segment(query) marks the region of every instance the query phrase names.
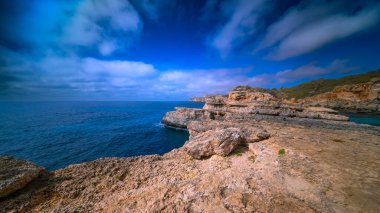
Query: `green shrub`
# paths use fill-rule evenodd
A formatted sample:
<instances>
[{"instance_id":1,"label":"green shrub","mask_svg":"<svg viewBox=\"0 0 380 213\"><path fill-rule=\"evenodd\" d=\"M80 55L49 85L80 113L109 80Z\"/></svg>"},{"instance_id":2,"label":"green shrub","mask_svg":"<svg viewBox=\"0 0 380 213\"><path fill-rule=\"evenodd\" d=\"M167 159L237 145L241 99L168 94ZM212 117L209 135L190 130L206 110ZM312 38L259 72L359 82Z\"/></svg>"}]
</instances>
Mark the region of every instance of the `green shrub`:
<instances>
[{"instance_id":1,"label":"green shrub","mask_svg":"<svg viewBox=\"0 0 380 213\"><path fill-rule=\"evenodd\" d=\"M236 151L234 154L237 156L242 156L242 152L240 151Z\"/></svg>"},{"instance_id":2,"label":"green shrub","mask_svg":"<svg viewBox=\"0 0 380 213\"><path fill-rule=\"evenodd\" d=\"M285 155L285 149L281 148L280 150L279 148L278 155L282 156Z\"/></svg>"}]
</instances>

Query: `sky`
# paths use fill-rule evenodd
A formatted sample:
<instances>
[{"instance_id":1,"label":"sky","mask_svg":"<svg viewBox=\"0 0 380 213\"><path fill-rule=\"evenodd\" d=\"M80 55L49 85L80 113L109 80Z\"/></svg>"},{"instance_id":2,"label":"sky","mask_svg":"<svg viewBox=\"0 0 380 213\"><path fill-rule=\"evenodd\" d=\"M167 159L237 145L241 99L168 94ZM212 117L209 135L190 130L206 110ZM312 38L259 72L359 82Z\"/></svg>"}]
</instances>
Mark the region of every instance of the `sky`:
<instances>
[{"instance_id":1,"label":"sky","mask_svg":"<svg viewBox=\"0 0 380 213\"><path fill-rule=\"evenodd\" d=\"M234 87L240 85L269 88L291 87L300 83L321 78L334 78L380 69L380 2L376 0L288 0L104 0L14 0L0 2L0 101L48 101L85 100L108 101L139 101L143 100L162 101L187 100L191 97L209 94L224 94Z\"/></svg>"}]
</instances>

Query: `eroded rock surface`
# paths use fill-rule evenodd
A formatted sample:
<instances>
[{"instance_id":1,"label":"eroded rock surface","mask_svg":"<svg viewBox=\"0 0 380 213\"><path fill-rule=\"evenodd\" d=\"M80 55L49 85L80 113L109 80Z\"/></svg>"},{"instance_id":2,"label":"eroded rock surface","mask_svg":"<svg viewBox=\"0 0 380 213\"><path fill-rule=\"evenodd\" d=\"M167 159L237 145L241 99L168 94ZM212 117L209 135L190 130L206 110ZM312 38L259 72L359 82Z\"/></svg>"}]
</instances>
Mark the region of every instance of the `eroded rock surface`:
<instances>
[{"instance_id":1,"label":"eroded rock surface","mask_svg":"<svg viewBox=\"0 0 380 213\"><path fill-rule=\"evenodd\" d=\"M269 118L264 116L280 117L280 119L293 118L301 120L305 118L307 119L339 121L348 121L348 117L341 115L336 111L325 107L305 106L299 103L294 103L287 101L283 101L268 93L262 93L250 90L244 90L245 87L238 87L238 89L230 92L228 96L220 95L210 95L205 97L205 104L203 109L183 108L176 108L176 110L171 112L167 112L162 121L165 125L173 127L184 128L192 121L228 120L236 120L237 117L244 117L245 120L254 119L261 116L262 119Z\"/></svg>"},{"instance_id":2,"label":"eroded rock surface","mask_svg":"<svg viewBox=\"0 0 380 213\"><path fill-rule=\"evenodd\" d=\"M0 198L6 197L12 193L25 187L29 183L33 180L37 178L44 170L43 168L36 165L28 161L16 159L12 157L6 156L0 156Z\"/></svg>"},{"instance_id":3,"label":"eroded rock surface","mask_svg":"<svg viewBox=\"0 0 380 213\"><path fill-rule=\"evenodd\" d=\"M216 154L222 156L226 156L230 154L243 140L242 133L239 128L218 128L214 130L209 130L192 137L184 146L184 148L189 155L197 159L200 159L204 157L208 157Z\"/></svg>"},{"instance_id":4,"label":"eroded rock surface","mask_svg":"<svg viewBox=\"0 0 380 213\"><path fill-rule=\"evenodd\" d=\"M188 130L190 133L190 141L195 137L201 134L210 130L232 128L236 128L240 130L240 134L243 142L247 143L251 143L256 142L270 138L270 134L263 128L259 126L253 124L249 122L239 122L221 121L217 121L213 120L211 121L193 121L188 124Z\"/></svg>"},{"instance_id":5,"label":"eroded rock surface","mask_svg":"<svg viewBox=\"0 0 380 213\"><path fill-rule=\"evenodd\" d=\"M380 136L368 133L359 128L351 131L302 126L293 124L267 121L262 120L249 124L253 127L265 128L271 138L254 143L242 143L237 149L239 155L233 153L225 157L215 155L203 160L192 159L182 147L162 156L157 155L126 158L104 158L85 163L73 165L53 172L43 184L44 188L29 188L22 193L0 200L0 212L175 212L257 212L261 213L272 212L360 212L377 213L380 208L380 166ZM279 148L286 150L284 155L278 155ZM240 123L244 126L249 123Z\"/></svg>"},{"instance_id":6,"label":"eroded rock surface","mask_svg":"<svg viewBox=\"0 0 380 213\"><path fill-rule=\"evenodd\" d=\"M190 108L176 107L176 111L167 112L163 118L161 122L166 125L169 126L179 128L186 128L188 123L191 121L198 120L204 120L217 119L222 117L225 115L221 112L219 112L210 110L198 109Z\"/></svg>"},{"instance_id":7,"label":"eroded rock surface","mask_svg":"<svg viewBox=\"0 0 380 213\"><path fill-rule=\"evenodd\" d=\"M300 102L306 105L315 106L321 106L350 111L361 112L380 112L380 78L372 78L369 82L365 83L349 85L340 86L334 87L333 91L320 94L310 97L306 98Z\"/></svg>"},{"instance_id":8,"label":"eroded rock surface","mask_svg":"<svg viewBox=\"0 0 380 213\"><path fill-rule=\"evenodd\" d=\"M191 100L189 101L196 102L205 102L205 98L203 97L193 97L189 99Z\"/></svg>"}]
</instances>

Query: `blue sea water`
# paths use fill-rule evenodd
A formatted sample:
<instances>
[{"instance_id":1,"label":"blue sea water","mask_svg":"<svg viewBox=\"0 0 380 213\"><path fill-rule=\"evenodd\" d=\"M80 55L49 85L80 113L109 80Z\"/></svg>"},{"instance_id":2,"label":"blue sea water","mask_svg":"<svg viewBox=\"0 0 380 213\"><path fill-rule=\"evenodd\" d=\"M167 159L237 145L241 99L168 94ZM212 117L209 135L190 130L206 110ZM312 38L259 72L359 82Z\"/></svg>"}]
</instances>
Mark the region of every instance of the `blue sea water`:
<instances>
[{"instance_id":1,"label":"blue sea water","mask_svg":"<svg viewBox=\"0 0 380 213\"><path fill-rule=\"evenodd\" d=\"M378 126L380 126L380 114L378 113L346 113L345 115L349 117L350 119L350 121L357 123L373 125Z\"/></svg>"},{"instance_id":2,"label":"blue sea water","mask_svg":"<svg viewBox=\"0 0 380 213\"><path fill-rule=\"evenodd\" d=\"M173 110L177 106L201 108L204 104L189 102L31 102L18 102L6 103L2 102L0 106L0 155L10 155L25 159L30 160L50 170L58 169L71 164L89 161L102 157L124 157L153 154L163 154L175 148L181 147L188 138L188 132L165 128L160 122L165 113Z\"/></svg>"}]
</instances>

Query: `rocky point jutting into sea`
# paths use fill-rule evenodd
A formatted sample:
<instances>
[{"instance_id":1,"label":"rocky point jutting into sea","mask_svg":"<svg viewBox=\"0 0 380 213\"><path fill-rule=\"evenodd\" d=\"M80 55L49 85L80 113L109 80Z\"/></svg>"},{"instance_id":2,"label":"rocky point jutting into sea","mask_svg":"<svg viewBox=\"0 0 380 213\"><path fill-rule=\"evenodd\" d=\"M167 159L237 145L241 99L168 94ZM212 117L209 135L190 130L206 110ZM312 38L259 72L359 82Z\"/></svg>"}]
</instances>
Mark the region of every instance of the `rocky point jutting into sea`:
<instances>
[{"instance_id":1,"label":"rocky point jutting into sea","mask_svg":"<svg viewBox=\"0 0 380 213\"><path fill-rule=\"evenodd\" d=\"M257 92L246 87L239 87L231 91L228 95L206 96L203 109L179 108L165 115L161 122L169 127L189 129L190 137L183 147L172 151L162 156L156 155L122 158L103 158L90 162L73 165L51 172L29 162L8 157L0 157L0 212L375 212L380 209L380 127L351 123L348 118L329 108L312 106L279 99L269 93Z\"/></svg>"}]
</instances>

